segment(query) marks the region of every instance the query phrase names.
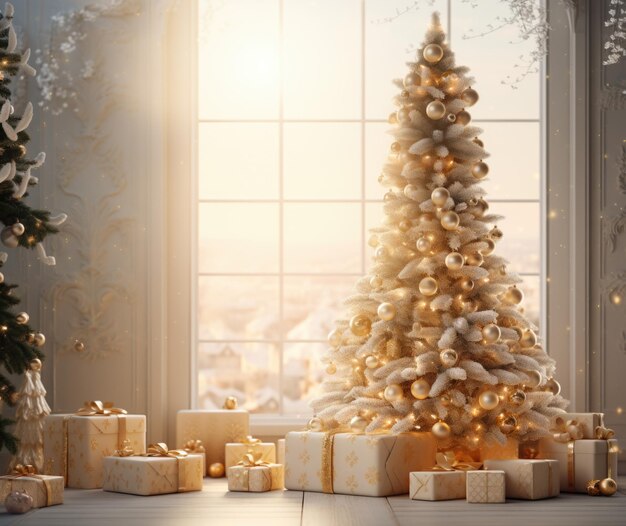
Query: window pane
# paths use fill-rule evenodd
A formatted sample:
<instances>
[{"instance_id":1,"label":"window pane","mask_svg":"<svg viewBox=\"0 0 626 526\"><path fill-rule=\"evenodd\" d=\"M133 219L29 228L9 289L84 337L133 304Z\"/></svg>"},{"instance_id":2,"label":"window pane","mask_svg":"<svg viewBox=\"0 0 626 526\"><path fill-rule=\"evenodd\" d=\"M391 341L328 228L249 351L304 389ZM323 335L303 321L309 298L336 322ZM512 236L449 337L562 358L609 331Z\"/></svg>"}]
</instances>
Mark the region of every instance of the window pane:
<instances>
[{"instance_id":1,"label":"window pane","mask_svg":"<svg viewBox=\"0 0 626 526\"><path fill-rule=\"evenodd\" d=\"M373 262L375 247L371 247L369 244L369 240L372 235L370 232L371 229L381 226L385 216L383 209L383 201L381 197L380 202L371 203L367 203L366 207L365 230L365 239L364 239L366 250L366 264L365 266L366 270L370 267Z\"/></svg>"},{"instance_id":2,"label":"window pane","mask_svg":"<svg viewBox=\"0 0 626 526\"><path fill-rule=\"evenodd\" d=\"M280 354L277 345L256 343L230 342L228 343L203 343L199 344L198 363L199 374L198 381L198 407L204 409L220 409L226 396L236 396L240 407L254 413L275 413L279 411L280 403L278 375Z\"/></svg>"},{"instance_id":3,"label":"window pane","mask_svg":"<svg viewBox=\"0 0 626 526\"><path fill-rule=\"evenodd\" d=\"M278 124L254 123L200 123L199 128L199 195L201 199L225 199L278 198L278 187L279 145Z\"/></svg>"},{"instance_id":4,"label":"window pane","mask_svg":"<svg viewBox=\"0 0 626 526\"><path fill-rule=\"evenodd\" d=\"M279 298L278 277L262 277L240 276L234 277L200 276L198 280L198 337L202 340L233 340L276 339L279 335L279 311L278 304Z\"/></svg>"},{"instance_id":5,"label":"window pane","mask_svg":"<svg viewBox=\"0 0 626 526\"><path fill-rule=\"evenodd\" d=\"M382 171L383 166L388 156L390 146L393 141L392 136L387 133L392 126L386 123L368 123L365 127L365 176L366 198L371 199L381 199L385 192L385 188L380 185L378 178Z\"/></svg>"},{"instance_id":6,"label":"window pane","mask_svg":"<svg viewBox=\"0 0 626 526\"><path fill-rule=\"evenodd\" d=\"M470 74L476 78L475 87L480 96L480 101L469 111L475 119L520 119L539 118L539 73L532 73L513 87L503 84L507 77L516 78L526 69L524 63L520 62L520 56L529 57L534 48L534 42L532 37L525 40L519 39L516 25L508 25L487 35L476 38L462 38L488 30L490 24L494 27L501 26L503 18L512 15L508 3L490 1L487 6L484 2L455 2L452 11L452 46L456 56L457 65L470 67Z\"/></svg>"},{"instance_id":7,"label":"window pane","mask_svg":"<svg viewBox=\"0 0 626 526\"><path fill-rule=\"evenodd\" d=\"M334 321L343 314L343 302L350 294L354 293L354 286L358 277L307 277L284 277L284 296L283 303L285 316L283 322L283 337L287 340L326 340L328 334L334 326Z\"/></svg>"},{"instance_id":8,"label":"window pane","mask_svg":"<svg viewBox=\"0 0 626 526\"><path fill-rule=\"evenodd\" d=\"M284 196L289 199L353 199L361 197L361 130L359 124L345 123L291 123L284 126Z\"/></svg>"},{"instance_id":9,"label":"window pane","mask_svg":"<svg viewBox=\"0 0 626 526\"><path fill-rule=\"evenodd\" d=\"M523 282L517 285L519 289L523 291L524 295L524 299L521 306L525 309L525 314L535 325L540 326L540 280L539 276L522 276Z\"/></svg>"},{"instance_id":10,"label":"window pane","mask_svg":"<svg viewBox=\"0 0 626 526\"><path fill-rule=\"evenodd\" d=\"M199 75L199 113L201 119L266 119L278 117L279 99L279 23L278 0L225 0L218 3L211 0L200 0Z\"/></svg>"},{"instance_id":11,"label":"window pane","mask_svg":"<svg viewBox=\"0 0 626 526\"><path fill-rule=\"evenodd\" d=\"M211 273L241 273L278 272L278 255L279 209L278 204L270 203L200 203L199 208L199 238L198 265L200 272Z\"/></svg>"},{"instance_id":12,"label":"window pane","mask_svg":"<svg viewBox=\"0 0 626 526\"><path fill-rule=\"evenodd\" d=\"M519 273L540 273L540 218L539 203L490 203L490 213L502 215L504 219L496 224L504 234L497 245L495 254L506 258L509 262L507 269Z\"/></svg>"},{"instance_id":13,"label":"window pane","mask_svg":"<svg viewBox=\"0 0 626 526\"><path fill-rule=\"evenodd\" d=\"M293 416L310 416L311 412L309 401L316 396L321 394L321 383L324 377L324 366L321 361L327 346L322 343L289 343L284 346L283 369L283 395L284 413Z\"/></svg>"},{"instance_id":14,"label":"window pane","mask_svg":"<svg viewBox=\"0 0 626 526\"><path fill-rule=\"evenodd\" d=\"M361 266L361 204L340 203L310 204L300 204L286 203L284 207L284 271L289 272L318 273L323 272L337 273L350 272L360 272Z\"/></svg>"},{"instance_id":15,"label":"window pane","mask_svg":"<svg viewBox=\"0 0 626 526\"><path fill-rule=\"evenodd\" d=\"M361 4L360 0L319 0L313 1L293 0L284 0L284 110L286 118L297 118L318 119L322 118L343 119L360 118L361 110L361 49Z\"/></svg>"}]
</instances>

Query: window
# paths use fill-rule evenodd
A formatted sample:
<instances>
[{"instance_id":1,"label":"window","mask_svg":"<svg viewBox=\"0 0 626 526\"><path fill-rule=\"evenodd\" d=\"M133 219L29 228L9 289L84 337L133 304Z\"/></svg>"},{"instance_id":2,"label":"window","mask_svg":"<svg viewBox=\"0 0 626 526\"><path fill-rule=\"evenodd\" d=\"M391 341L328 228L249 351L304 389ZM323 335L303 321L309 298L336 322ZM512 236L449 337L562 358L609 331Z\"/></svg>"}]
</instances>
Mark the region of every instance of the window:
<instances>
[{"instance_id":1,"label":"window","mask_svg":"<svg viewBox=\"0 0 626 526\"><path fill-rule=\"evenodd\" d=\"M368 229L378 224L382 214L382 194L376 178L389 146L387 117L392 110L393 78L402 76L429 23L430 9L414 10L389 22L380 21L409 4L404 0L199 0L197 260L196 302L197 310L197 407L218 407L226 394L236 394L243 406L255 413L305 417L309 412L307 402L322 377L321 355L334 319L342 313L342 303L369 265ZM538 322L541 313L542 235L540 84L538 74L530 74L513 89L500 83L508 75L515 76L514 63L532 44L516 42L515 28L505 28L480 38L462 39L471 29L484 28L507 8L502 2L482 8L471 3L436 0L431 9L441 12L458 64L471 67L481 99L471 111L474 123L484 128L484 145L490 153L491 180L485 183L491 210L506 217L499 225L505 234L497 249L524 278L526 312Z\"/></svg>"}]
</instances>

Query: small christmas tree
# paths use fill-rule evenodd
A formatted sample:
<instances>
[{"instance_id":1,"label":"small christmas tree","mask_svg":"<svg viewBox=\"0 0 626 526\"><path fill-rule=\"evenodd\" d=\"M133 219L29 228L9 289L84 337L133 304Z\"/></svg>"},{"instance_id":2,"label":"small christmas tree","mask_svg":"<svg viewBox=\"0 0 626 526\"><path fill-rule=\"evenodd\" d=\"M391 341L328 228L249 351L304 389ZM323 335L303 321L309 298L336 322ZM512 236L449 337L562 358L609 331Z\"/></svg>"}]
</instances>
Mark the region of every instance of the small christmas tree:
<instances>
[{"instance_id":1,"label":"small christmas tree","mask_svg":"<svg viewBox=\"0 0 626 526\"><path fill-rule=\"evenodd\" d=\"M29 188L39 181L30 173L44 163L45 156L42 152L32 159L27 157L26 145L30 139L26 132L33 115L33 107L31 103L26 104L21 114L17 116L11 101L10 81L19 74L34 75L36 71L27 63L31 52L16 53L17 38L12 25L13 6L7 2L4 13L0 14L0 221L4 226L0 234L1 243L10 248L23 247L36 249L40 258L45 264L55 264L54 258L46 255L42 242L47 235L57 231L57 227L67 218L63 213L51 219L49 212L31 209L25 202ZM4 276L0 272L0 364L8 374L22 373L27 370L34 359L42 358L41 346L45 343L44 335L33 331L28 324L29 316L26 312L14 313L11 308L20 302L12 293L16 286L5 283ZM12 421L0 417L0 449L5 446L15 454L17 445L15 439L6 428ZM13 406L16 400L15 387L4 374L0 374L0 398ZM7 261L7 253L0 251L0 266Z\"/></svg>"},{"instance_id":2,"label":"small christmas tree","mask_svg":"<svg viewBox=\"0 0 626 526\"><path fill-rule=\"evenodd\" d=\"M355 432L430 430L442 443L476 449L486 443L505 443L508 435L527 441L548 434L550 416L563 412L566 402L559 394L560 388L554 379L555 363L539 344L534 325L526 318L520 305L524 295L517 285L521 278L506 270L506 261L495 253L496 244L503 234L495 225L500 217L489 214L484 192L477 184L488 174L487 156L467 109L479 100L466 67L456 66L436 13L423 45L404 80L395 82L401 91L394 101L399 108L390 117L394 141L379 181L390 190L384 196L385 217L382 226L373 230L370 245L376 248L371 273L357 283L357 293L346 301L351 319L339 321L329 336L328 368L322 395L311 403L317 415L311 422L312 429L326 429L349 425Z\"/></svg>"}]
</instances>

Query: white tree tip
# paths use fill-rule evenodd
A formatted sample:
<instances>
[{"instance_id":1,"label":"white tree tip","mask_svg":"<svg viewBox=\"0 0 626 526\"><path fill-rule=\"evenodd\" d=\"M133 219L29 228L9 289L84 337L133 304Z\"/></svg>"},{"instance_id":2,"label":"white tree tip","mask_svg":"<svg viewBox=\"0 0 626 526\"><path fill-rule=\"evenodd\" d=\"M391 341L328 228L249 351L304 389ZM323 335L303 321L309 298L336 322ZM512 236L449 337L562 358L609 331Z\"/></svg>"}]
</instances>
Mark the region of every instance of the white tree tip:
<instances>
[{"instance_id":1,"label":"white tree tip","mask_svg":"<svg viewBox=\"0 0 626 526\"><path fill-rule=\"evenodd\" d=\"M436 11L432 13L431 18L431 24L434 26L440 26L441 24L440 19L440 15L438 11Z\"/></svg>"}]
</instances>

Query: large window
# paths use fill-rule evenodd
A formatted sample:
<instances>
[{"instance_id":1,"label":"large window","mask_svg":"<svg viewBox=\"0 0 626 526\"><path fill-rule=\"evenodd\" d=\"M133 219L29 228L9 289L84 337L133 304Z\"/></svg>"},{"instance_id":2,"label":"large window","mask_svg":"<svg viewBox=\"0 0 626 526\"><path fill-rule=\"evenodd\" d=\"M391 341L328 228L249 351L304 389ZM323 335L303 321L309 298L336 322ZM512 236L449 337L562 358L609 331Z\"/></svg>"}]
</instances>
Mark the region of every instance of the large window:
<instances>
[{"instance_id":1,"label":"large window","mask_svg":"<svg viewBox=\"0 0 626 526\"><path fill-rule=\"evenodd\" d=\"M203 408L218 407L226 394L236 394L243 406L255 413L300 416L308 414L307 400L321 379L322 367L319 360L334 319L343 313L341 305L369 264L368 230L381 220L383 190L376 181L389 145L387 117L392 110L393 78L403 77L429 22L431 8L424 7L385 21L414 2L385 0L199 0L197 260L196 302L197 310L197 406ZM506 216L499 225L505 235L497 249L510 260L510 269L523 275L526 312L538 323L541 311L540 278L542 269L540 135L540 86L537 72L528 75L513 88L501 82L517 75L519 56L530 52L530 41L519 42L514 28L508 27L477 38L463 38L507 15L504 2L456 2L437 0L431 9L440 11L459 64L471 67L481 99L471 110L474 123L484 128L484 145L490 153L490 180L485 183L492 211Z\"/></svg>"}]
</instances>

